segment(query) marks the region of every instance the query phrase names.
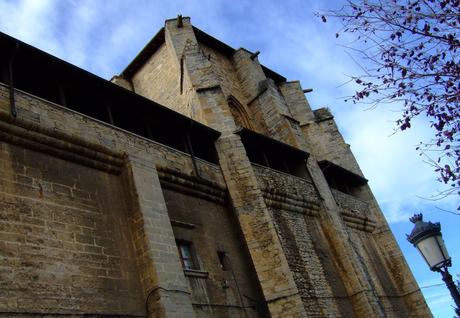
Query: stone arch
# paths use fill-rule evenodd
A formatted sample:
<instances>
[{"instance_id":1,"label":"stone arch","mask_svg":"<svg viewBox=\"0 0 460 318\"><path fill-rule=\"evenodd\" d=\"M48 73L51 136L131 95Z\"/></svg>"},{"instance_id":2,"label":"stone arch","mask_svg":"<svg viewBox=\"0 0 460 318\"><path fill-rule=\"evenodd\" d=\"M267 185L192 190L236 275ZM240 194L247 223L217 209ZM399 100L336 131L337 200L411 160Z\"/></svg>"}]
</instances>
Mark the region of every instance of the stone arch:
<instances>
[{"instance_id":1,"label":"stone arch","mask_svg":"<svg viewBox=\"0 0 460 318\"><path fill-rule=\"evenodd\" d=\"M251 123L250 118L248 114L243 106L232 94L227 97L227 101L232 115L234 119L235 123L237 127L242 127L253 130Z\"/></svg>"}]
</instances>

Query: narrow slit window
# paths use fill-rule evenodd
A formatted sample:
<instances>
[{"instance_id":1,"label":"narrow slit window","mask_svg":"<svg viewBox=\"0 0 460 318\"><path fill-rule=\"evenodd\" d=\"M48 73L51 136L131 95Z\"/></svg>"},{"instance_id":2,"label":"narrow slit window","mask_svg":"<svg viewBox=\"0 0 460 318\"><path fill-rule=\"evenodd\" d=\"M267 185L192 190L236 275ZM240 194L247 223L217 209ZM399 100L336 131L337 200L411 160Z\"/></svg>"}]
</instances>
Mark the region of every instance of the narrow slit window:
<instances>
[{"instance_id":1,"label":"narrow slit window","mask_svg":"<svg viewBox=\"0 0 460 318\"><path fill-rule=\"evenodd\" d=\"M183 92L184 76L184 57L181 57L180 62L180 93L182 96Z\"/></svg>"},{"instance_id":2,"label":"narrow slit window","mask_svg":"<svg viewBox=\"0 0 460 318\"><path fill-rule=\"evenodd\" d=\"M228 270L227 259L227 253L223 251L217 251L217 253L219 261L220 266L223 271L224 271Z\"/></svg>"}]
</instances>

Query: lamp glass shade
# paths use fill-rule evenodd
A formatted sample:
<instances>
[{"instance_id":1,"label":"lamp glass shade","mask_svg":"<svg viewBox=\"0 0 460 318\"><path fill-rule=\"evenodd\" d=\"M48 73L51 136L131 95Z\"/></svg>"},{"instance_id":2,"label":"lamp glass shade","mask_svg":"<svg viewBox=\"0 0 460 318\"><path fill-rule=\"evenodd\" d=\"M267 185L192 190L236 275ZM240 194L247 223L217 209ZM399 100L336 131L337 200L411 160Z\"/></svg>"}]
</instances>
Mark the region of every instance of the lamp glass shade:
<instances>
[{"instance_id":1,"label":"lamp glass shade","mask_svg":"<svg viewBox=\"0 0 460 318\"><path fill-rule=\"evenodd\" d=\"M429 236L419 241L416 245L416 247L422 255L430 268L431 270L443 267L448 261L450 259L443 240L441 235L435 235L433 236Z\"/></svg>"}]
</instances>

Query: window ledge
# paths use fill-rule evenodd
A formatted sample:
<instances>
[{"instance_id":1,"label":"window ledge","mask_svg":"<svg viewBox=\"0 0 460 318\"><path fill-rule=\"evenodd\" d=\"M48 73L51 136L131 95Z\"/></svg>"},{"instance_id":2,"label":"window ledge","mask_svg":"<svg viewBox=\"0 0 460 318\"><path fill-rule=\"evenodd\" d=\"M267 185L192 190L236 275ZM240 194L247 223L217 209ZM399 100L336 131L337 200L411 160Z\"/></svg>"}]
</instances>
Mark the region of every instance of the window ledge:
<instances>
[{"instance_id":1,"label":"window ledge","mask_svg":"<svg viewBox=\"0 0 460 318\"><path fill-rule=\"evenodd\" d=\"M188 269L184 269L184 272L185 276L201 278L208 278L209 274L207 271L196 270Z\"/></svg>"}]
</instances>

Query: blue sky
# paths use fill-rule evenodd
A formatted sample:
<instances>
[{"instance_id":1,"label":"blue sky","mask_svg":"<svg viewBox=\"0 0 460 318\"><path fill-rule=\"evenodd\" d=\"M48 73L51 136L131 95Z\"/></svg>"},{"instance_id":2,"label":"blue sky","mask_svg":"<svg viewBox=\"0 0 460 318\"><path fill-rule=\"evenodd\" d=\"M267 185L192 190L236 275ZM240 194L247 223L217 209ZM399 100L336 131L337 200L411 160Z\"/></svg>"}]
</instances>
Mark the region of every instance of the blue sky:
<instances>
[{"instance_id":1,"label":"blue sky","mask_svg":"<svg viewBox=\"0 0 460 318\"><path fill-rule=\"evenodd\" d=\"M442 283L440 274L430 272L416 251L405 239L405 234L411 231L412 225L407 219L415 212L423 212L426 219L441 222L445 241L453 260L452 274L460 273L460 247L457 241L456 227L460 225L460 217L439 209L454 211L459 201L458 197L452 196L440 201L428 200L431 196L444 188L437 182L431 167L425 163L414 148L419 141L428 140L432 133L424 117L416 121L408 132L394 132L394 120L398 118L399 105L386 105L367 111L365 105L356 105L344 102L344 97L353 94L353 85L343 85L348 79L347 75L359 74L359 68L344 51L342 45L347 38L334 38L339 26L333 22L325 24L314 17L314 12L329 6L339 8L341 2L287 0L283 1L228 1L206 0L166 1L144 0L130 1L114 0L108 1L86 0L0 0L0 30L21 40L107 79L121 71L164 24L164 20L181 14L191 17L194 25L235 48L242 47L252 51L261 50L259 58L262 63L291 80L300 80L304 88L313 88L314 92L307 95L313 108L327 106L332 110L341 131L349 143L385 214L416 278L422 287ZM422 289L435 317L453 317L452 301L446 288L442 285Z\"/></svg>"}]
</instances>

